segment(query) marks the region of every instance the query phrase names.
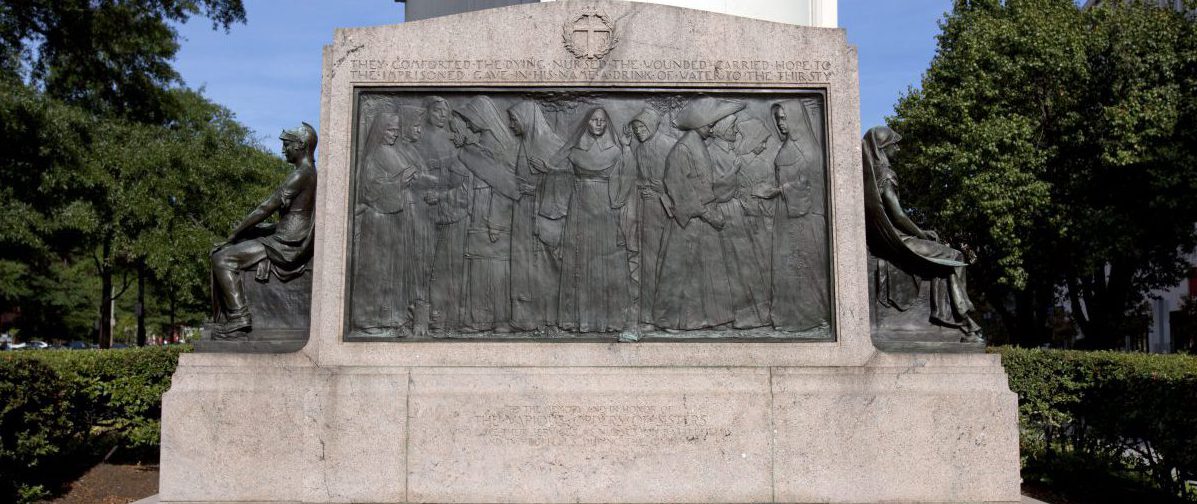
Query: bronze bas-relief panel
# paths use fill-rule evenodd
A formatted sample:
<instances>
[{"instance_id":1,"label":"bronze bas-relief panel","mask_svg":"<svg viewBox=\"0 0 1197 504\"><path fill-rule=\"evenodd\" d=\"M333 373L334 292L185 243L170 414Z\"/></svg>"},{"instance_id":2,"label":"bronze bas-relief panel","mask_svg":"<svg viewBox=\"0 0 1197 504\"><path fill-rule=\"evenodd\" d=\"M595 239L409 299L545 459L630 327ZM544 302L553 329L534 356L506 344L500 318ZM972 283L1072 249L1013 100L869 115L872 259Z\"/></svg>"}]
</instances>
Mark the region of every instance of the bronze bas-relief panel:
<instances>
[{"instance_id":1,"label":"bronze bas-relief panel","mask_svg":"<svg viewBox=\"0 0 1197 504\"><path fill-rule=\"evenodd\" d=\"M819 92L549 91L359 90L356 100L345 337L355 341L494 338L586 340L723 339L833 340L825 95Z\"/></svg>"}]
</instances>

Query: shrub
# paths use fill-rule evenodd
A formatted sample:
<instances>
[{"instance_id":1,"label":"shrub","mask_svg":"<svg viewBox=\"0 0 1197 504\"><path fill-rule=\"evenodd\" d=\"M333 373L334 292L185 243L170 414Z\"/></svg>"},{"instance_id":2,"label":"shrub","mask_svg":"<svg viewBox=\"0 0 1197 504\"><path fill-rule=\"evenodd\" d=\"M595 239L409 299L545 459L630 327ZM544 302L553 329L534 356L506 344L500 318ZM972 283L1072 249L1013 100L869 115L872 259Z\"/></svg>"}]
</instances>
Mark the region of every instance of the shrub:
<instances>
[{"instance_id":1,"label":"shrub","mask_svg":"<svg viewBox=\"0 0 1197 504\"><path fill-rule=\"evenodd\" d=\"M74 426L68 414L70 409L66 383L44 363L30 359L0 359L0 396L4 403L0 410L0 498L7 497L11 498L18 493L26 498L43 497L45 492L38 476L47 469L48 463L64 455L77 441Z\"/></svg>"},{"instance_id":2,"label":"shrub","mask_svg":"<svg viewBox=\"0 0 1197 504\"><path fill-rule=\"evenodd\" d=\"M122 447L157 450L159 442L161 407L161 397L169 388L179 355L184 347L168 346L99 351L36 352L37 358L59 373L66 382L75 410L73 416L89 428L89 436L112 435Z\"/></svg>"},{"instance_id":3,"label":"shrub","mask_svg":"<svg viewBox=\"0 0 1197 504\"><path fill-rule=\"evenodd\" d=\"M1161 490L1181 498L1196 497L1185 481L1197 479L1197 358L1188 356L1000 348L1012 390L1019 394L1021 442L1025 469L1039 470L1059 467L1061 461L1144 477Z\"/></svg>"},{"instance_id":4,"label":"shrub","mask_svg":"<svg viewBox=\"0 0 1197 504\"><path fill-rule=\"evenodd\" d=\"M4 401L0 413L0 502L27 502L46 496L51 489L71 479L112 448L119 447L139 455L156 455L159 443L161 395L168 389L180 353L190 348L175 346L101 351L29 351L0 353L0 397Z\"/></svg>"}]
</instances>

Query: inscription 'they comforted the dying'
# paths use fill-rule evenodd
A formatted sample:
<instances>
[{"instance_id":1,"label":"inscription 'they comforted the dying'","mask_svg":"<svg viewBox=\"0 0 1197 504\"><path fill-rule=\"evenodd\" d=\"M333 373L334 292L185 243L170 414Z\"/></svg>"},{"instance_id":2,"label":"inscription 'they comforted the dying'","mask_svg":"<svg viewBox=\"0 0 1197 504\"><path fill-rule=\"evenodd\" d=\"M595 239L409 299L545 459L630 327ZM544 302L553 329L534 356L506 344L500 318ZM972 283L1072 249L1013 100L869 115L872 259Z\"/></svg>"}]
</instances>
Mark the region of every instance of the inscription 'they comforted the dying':
<instances>
[{"instance_id":1,"label":"inscription 'they comforted the dying'","mask_svg":"<svg viewBox=\"0 0 1197 504\"><path fill-rule=\"evenodd\" d=\"M562 59L475 59L471 60L377 59L356 59L349 62L351 79L355 81L388 82L461 83L480 82L503 83L527 83L538 82L559 83L584 82L647 83L739 83L745 84L827 83L835 76L831 61L809 60L716 60L694 59L618 59L596 60Z\"/></svg>"}]
</instances>

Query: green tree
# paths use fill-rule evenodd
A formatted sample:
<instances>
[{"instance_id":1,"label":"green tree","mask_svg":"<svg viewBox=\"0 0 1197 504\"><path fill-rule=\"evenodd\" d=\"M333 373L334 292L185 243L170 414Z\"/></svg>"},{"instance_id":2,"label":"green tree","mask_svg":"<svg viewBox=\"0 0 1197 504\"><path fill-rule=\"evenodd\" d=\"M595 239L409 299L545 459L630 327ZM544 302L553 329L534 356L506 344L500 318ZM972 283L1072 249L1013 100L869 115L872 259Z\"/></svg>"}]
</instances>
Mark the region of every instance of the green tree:
<instances>
[{"instance_id":1,"label":"green tree","mask_svg":"<svg viewBox=\"0 0 1197 504\"><path fill-rule=\"evenodd\" d=\"M209 18L217 30L246 20L242 0L30 0L0 3L0 84L0 132L17 142L13 152L0 153L0 198L0 244L12 245L0 254L0 308L18 307L39 312L23 319L47 329L77 330L45 324L50 307L64 306L24 287L43 279L57 278L54 273L79 272L78 261L91 263L99 283L99 340L103 346L111 343L112 304L132 285L150 281L149 290L168 293L172 315L177 307L194 314L207 287L206 254L212 243L283 174L273 172L282 162L263 151L229 111L205 100L200 93L184 88L171 63L179 47L175 25L197 16Z\"/></svg>"},{"instance_id":2,"label":"green tree","mask_svg":"<svg viewBox=\"0 0 1197 504\"><path fill-rule=\"evenodd\" d=\"M182 319L195 322L206 301L208 251L249 207L262 198L284 175L282 160L262 150L248 129L237 122L231 112L204 99L200 93L180 88L169 91L180 112L170 125L153 125L97 116L47 97L19 83L8 83L0 97L0 134L13 141L13 148L0 150L0 215L13 216L0 222L0 310L22 309L21 323L32 333L74 339L94 326L97 317L111 319L111 300L121 297L140 273L148 276L152 290L168 294L171 306L187 313ZM91 303L83 315L81 303Z\"/></svg>"},{"instance_id":3,"label":"green tree","mask_svg":"<svg viewBox=\"0 0 1197 504\"><path fill-rule=\"evenodd\" d=\"M976 248L980 258L972 284L1001 316L1007 332L1020 338L1017 343L1037 345L1050 337L1046 318L1053 304L1066 298L1089 347L1121 347L1136 308L1150 289L1176 283L1184 273L1184 254L1194 249L1197 195L1197 27L1181 13L1135 2L1108 2L1100 8L1079 9L1072 0L958 0L942 22L937 53L918 88L901 97L889 125L906 137L896 165L910 191L912 204L926 210L927 225Z\"/></svg>"},{"instance_id":4,"label":"green tree","mask_svg":"<svg viewBox=\"0 0 1197 504\"><path fill-rule=\"evenodd\" d=\"M179 81L179 76L170 64L179 49L179 36L172 23L184 23L196 15L211 19L214 28L228 29L232 24L246 21L242 0L23 0L0 2L0 72L10 78L20 77L35 85L49 96L106 116L120 116L140 122L169 122L178 106L168 90Z\"/></svg>"},{"instance_id":5,"label":"green tree","mask_svg":"<svg viewBox=\"0 0 1197 504\"><path fill-rule=\"evenodd\" d=\"M7 312L20 309L25 323L45 328L52 335L63 329L67 319L62 312L78 308L74 291L61 292L56 287L62 285L78 287L86 283L77 277L78 269L65 264L80 239L79 230L90 226L89 217L60 189L74 183L67 174L84 162L94 120L85 113L52 100L14 80L0 80L0 137L5 138L5 148L0 150L0 263L5 264L3 286L0 290L0 311ZM89 331L95 323L95 311L89 322L82 325L82 330ZM98 296L89 311L98 307Z\"/></svg>"}]
</instances>

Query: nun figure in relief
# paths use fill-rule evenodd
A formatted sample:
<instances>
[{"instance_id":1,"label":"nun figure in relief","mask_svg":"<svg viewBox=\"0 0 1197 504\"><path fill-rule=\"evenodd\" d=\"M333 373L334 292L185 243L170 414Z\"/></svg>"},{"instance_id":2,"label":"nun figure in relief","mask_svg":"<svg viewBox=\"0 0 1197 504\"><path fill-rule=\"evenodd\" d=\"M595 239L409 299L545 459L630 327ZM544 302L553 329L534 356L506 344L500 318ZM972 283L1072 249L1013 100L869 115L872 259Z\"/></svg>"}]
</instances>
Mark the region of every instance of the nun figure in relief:
<instances>
[{"instance_id":1,"label":"nun figure in relief","mask_svg":"<svg viewBox=\"0 0 1197 504\"><path fill-rule=\"evenodd\" d=\"M562 269L558 323L562 329L581 332L626 332L621 338L634 339L635 318L630 268L621 223L621 210L627 204L635 182L634 166L630 154L610 124L610 116L604 108L596 108L589 111L559 157L562 166L569 166L574 176L574 184L562 239Z\"/></svg>"},{"instance_id":2,"label":"nun figure in relief","mask_svg":"<svg viewBox=\"0 0 1197 504\"><path fill-rule=\"evenodd\" d=\"M637 185L640 200L637 244L640 257L639 280L639 323L647 325L652 323L653 304L658 278L658 265L663 238L669 225L672 205L664 190L664 173L666 165L666 158L678 139L670 134L668 126L661 128L661 114L652 108L646 108L631 119L630 128L639 143L633 150L637 169Z\"/></svg>"},{"instance_id":3,"label":"nun figure in relief","mask_svg":"<svg viewBox=\"0 0 1197 504\"><path fill-rule=\"evenodd\" d=\"M462 128L462 145L458 155L459 161L473 176L470 198L470 217L466 243L466 273L463 330L510 332L511 304L510 278L511 226L515 205L521 194L515 176L515 159L519 145L509 128L508 122L487 96L477 96L454 112Z\"/></svg>"},{"instance_id":4,"label":"nun figure in relief","mask_svg":"<svg viewBox=\"0 0 1197 504\"><path fill-rule=\"evenodd\" d=\"M889 156L898 150L897 144L901 137L889 127L880 126L869 129L862 143L865 187L867 235L870 251L878 260L878 302L882 305L905 311L917 298L922 278L930 281L931 321L936 324L959 329L962 333L961 342L975 343L984 341L979 325L967 315L975 308L967 293L965 269L966 261L963 253L943 243L936 232L920 228L905 212L899 199L897 175L890 165Z\"/></svg>"},{"instance_id":5,"label":"nun figure in relief","mask_svg":"<svg viewBox=\"0 0 1197 504\"><path fill-rule=\"evenodd\" d=\"M735 316L733 327L743 329L769 325L769 288L766 268L758 261L752 232L743 203L738 197L741 185L740 174L741 166L735 150L738 134L736 114L722 119L714 125L711 137L707 140L714 163L714 175L712 179L712 188L716 206L725 224L719 233L720 241L729 278Z\"/></svg>"},{"instance_id":6,"label":"nun figure in relief","mask_svg":"<svg viewBox=\"0 0 1197 504\"><path fill-rule=\"evenodd\" d=\"M772 105L771 112L781 145L774 162L774 184L760 190L759 197L775 200L772 266L772 321L775 329L790 332L802 332L828 329L830 320L828 238L825 210L825 157L805 103L801 100L788 100Z\"/></svg>"},{"instance_id":7,"label":"nun figure in relief","mask_svg":"<svg viewBox=\"0 0 1197 504\"><path fill-rule=\"evenodd\" d=\"M769 129L761 120L749 119L737 123L736 161L740 167L738 172L739 186L737 197L741 202L752 237L754 253L767 278L772 265L773 213L773 202L765 199L758 198L753 194L762 189L774 186L774 174L773 163L778 149L778 145Z\"/></svg>"},{"instance_id":8,"label":"nun figure in relief","mask_svg":"<svg viewBox=\"0 0 1197 504\"><path fill-rule=\"evenodd\" d=\"M463 322L461 296L464 291L465 267L465 245L468 222L468 191L472 176L457 160L457 148L453 140L454 135L449 126L452 115L448 102L440 96L429 96L424 103L426 120L421 137L416 145L436 185L425 192L424 198L435 202L431 212L435 225L431 284L430 288L431 316L430 325L434 328L456 328Z\"/></svg>"},{"instance_id":9,"label":"nun figure in relief","mask_svg":"<svg viewBox=\"0 0 1197 504\"><path fill-rule=\"evenodd\" d=\"M435 246L435 214L441 201L438 195L438 181L427 165L417 145L422 136L426 110L422 107L403 106L400 110L400 138L394 147L410 165L411 175L403 189L408 193L405 198L408 209L404 212L400 246L395 252L404 257L403 282L409 304L403 318L411 321L412 335L419 337L428 335L431 312L430 293Z\"/></svg>"},{"instance_id":10,"label":"nun figure in relief","mask_svg":"<svg viewBox=\"0 0 1197 504\"><path fill-rule=\"evenodd\" d=\"M371 120L365 143L363 160L357 180L357 201L354 208L354 256L350 316L352 337L393 338L401 336L399 329L408 302L403 286L402 254L392 252L401 250L403 235L403 213L407 208L406 180L414 174L414 165L396 146L401 134L399 115L393 112L381 112Z\"/></svg>"},{"instance_id":11,"label":"nun figure in relief","mask_svg":"<svg viewBox=\"0 0 1197 504\"><path fill-rule=\"evenodd\" d=\"M559 258L560 237L572 182L572 174L554 165L554 157L565 143L550 127L539 105L534 100L524 100L507 110L512 133L519 139L519 147L515 168L515 174L521 195L515 207L511 243L511 279L512 327L519 330L535 330L556 324L561 266Z\"/></svg>"},{"instance_id":12,"label":"nun figure in relief","mask_svg":"<svg viewBox=\"0 0 1197 504\"><path fill-rule=\"evenodd\" d=\"M712 188L715 166L704 140L711 137L714 123L745 108L741 102L702 97L692 101L678 113L674 125L685 132L668 154L663 179L664 190L672 203L672 221L665 235L658 270L658 281L653 308L653 324L667 330L688 330L715 327L734 321L732 290L726 267L726 261L719 239L719 232L725 224L722 213L716 208L716 198Z\"/></svg>"}]
</instances>

